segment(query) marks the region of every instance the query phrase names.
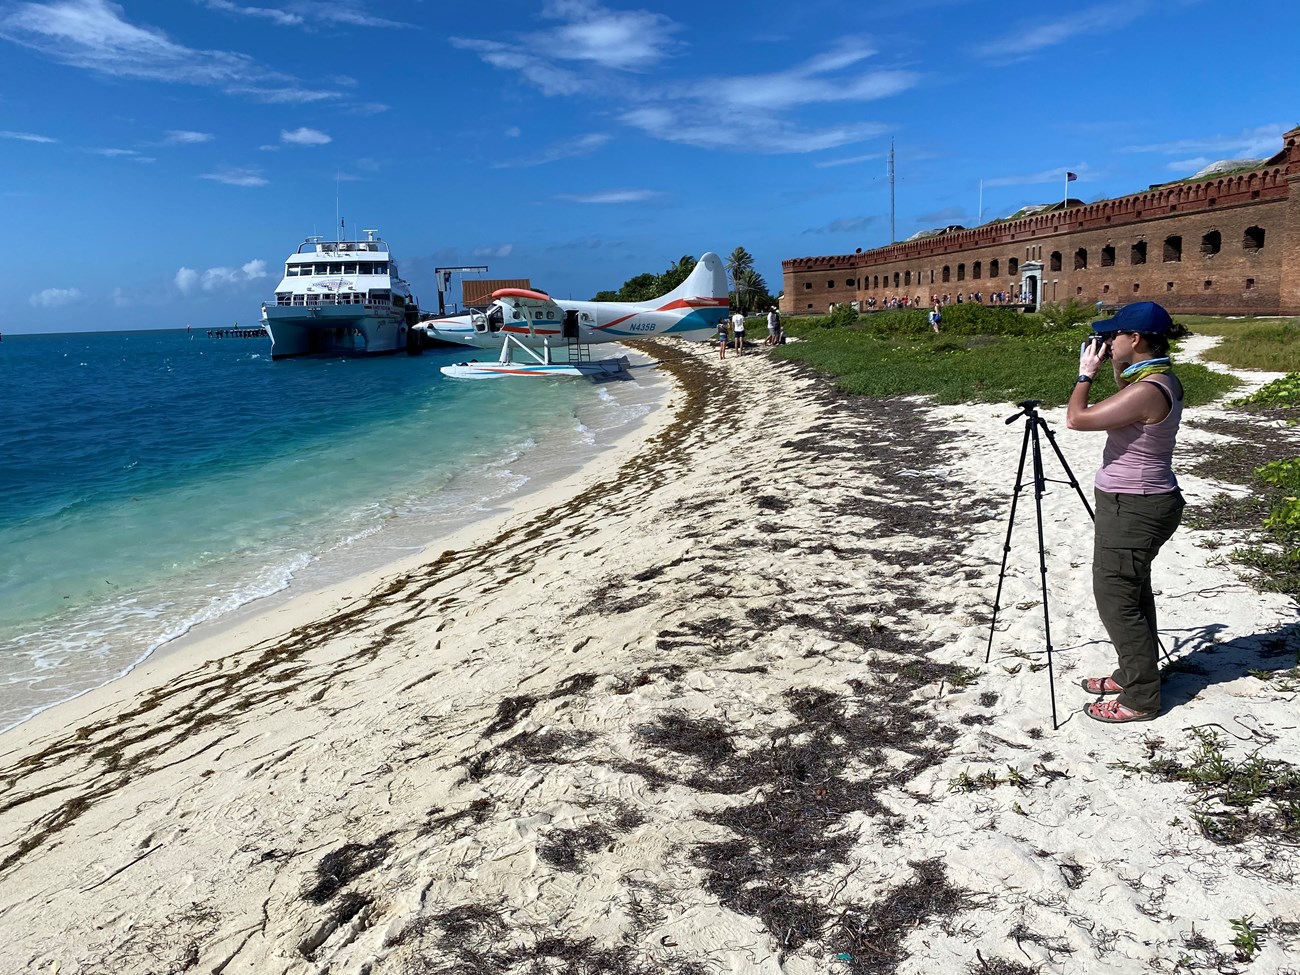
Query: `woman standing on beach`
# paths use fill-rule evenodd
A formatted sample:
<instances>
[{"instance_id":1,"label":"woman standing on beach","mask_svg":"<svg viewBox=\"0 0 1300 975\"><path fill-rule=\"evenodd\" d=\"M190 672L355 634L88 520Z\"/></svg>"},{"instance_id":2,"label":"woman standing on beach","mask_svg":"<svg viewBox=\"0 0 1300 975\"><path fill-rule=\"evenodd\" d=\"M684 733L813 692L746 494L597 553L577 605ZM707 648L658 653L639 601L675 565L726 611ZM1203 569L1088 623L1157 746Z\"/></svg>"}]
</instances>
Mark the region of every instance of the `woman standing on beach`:
<instances>
[{"instance_id":1,"label":"woman standing on beach","mask_svg":"<svg viewBox=\"0 0 1300 975\"><path fill-rule=\"evenodd\" d=\"M1083 710L1090 718L1109 723L1152 720L1160 710L1160 682L1156 613L1151 583L1151 565L1157 553L1178 527L1185 504L1172 469L1172 456L1183 407L1183 388L1173 372L1168 353L1172 321L1164 308L1154 302L1128 305L1111 318L1092 323L1094 338L1080 349L1079 374L1067 408L1066 423L1070 429L1107 432L1107 440L1095 483L1096 504L1093 585L1098 612L1117 653L1118 666L1110 676L1083 679L1084 690L1100 696L1115 696L1113 700L1090 703ZM1105 357L1111 356L1118 392L1091 406L1088 401L1092 382Z\"/></svg>"}]
</instances>

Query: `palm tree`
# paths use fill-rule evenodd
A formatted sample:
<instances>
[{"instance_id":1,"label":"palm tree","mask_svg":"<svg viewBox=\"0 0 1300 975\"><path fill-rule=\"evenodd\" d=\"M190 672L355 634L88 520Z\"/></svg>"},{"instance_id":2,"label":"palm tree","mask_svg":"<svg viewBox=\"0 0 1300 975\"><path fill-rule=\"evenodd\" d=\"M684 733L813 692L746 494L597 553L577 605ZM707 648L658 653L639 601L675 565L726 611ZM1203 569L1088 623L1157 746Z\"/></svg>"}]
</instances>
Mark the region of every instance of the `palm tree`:
<instances>
[{"instance_id":1,"label":"palm tree","mask_svg":"<svg viewBox=\"0 0 1300 975\"><path fill-rule=\"evenodd\" d=\"M726 260L726 268L731 278L736 305L743 310L741 281L746 273L753 270L754 258L744 247L737 247Z\"/></svg>"},{"instance_id":2,"label":"palm tree","mask_svg":"<svg viewBox=\"0 0 1300 975\"><path fill-rule=\"evenodd\" d=\"M767 285L761 274L752 268L741 271L737 285L737 303L743 314L750 315L762 310L764 306L771 303Z\"/></svg>"}]
</instances>

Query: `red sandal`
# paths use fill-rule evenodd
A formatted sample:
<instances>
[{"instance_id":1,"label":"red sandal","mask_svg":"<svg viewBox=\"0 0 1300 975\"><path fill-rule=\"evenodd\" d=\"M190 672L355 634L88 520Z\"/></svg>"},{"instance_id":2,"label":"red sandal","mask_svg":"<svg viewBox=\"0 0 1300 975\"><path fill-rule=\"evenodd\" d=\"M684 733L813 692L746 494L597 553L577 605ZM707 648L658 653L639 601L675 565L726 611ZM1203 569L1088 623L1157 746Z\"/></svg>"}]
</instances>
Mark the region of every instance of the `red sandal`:
<instances>
[{"instance_id":1,"label":"red sandal","mask_svg":"<svg viewBox=\"0 0 1300 975\"><path fill-rule=\"evenodd\" d=\"M1083 678L1080 682L1081 687L1088 693L1101 696L1121 693L1123 689L1110 676L1102 677Z\"/></svg>"},{"instance_id":2,"label":"red sandal","mask_svg":"<svg viewBox=\"0 0 1300 975\"><path fill-rule=\"evenodd\" d=\"M1158 715L1154 712L1138 712L1123 705L1117 700L1093 702L1085 706L1083 710L1088 717L1103 723L1122 723L1152 720Z\"/></svg>"}]
</instances>

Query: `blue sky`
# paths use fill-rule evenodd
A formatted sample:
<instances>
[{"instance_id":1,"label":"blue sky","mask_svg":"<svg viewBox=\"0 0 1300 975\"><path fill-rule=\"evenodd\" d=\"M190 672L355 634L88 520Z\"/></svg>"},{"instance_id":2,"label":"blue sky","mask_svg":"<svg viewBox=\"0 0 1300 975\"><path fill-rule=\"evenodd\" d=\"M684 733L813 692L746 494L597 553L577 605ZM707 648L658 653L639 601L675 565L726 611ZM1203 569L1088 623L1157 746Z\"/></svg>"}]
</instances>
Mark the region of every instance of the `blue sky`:
<instances>
[{"instance_id":1,"label":"blue sky","mask_svg":"<svg viewBox=\"0 0 1300 975\"><path fill-rule=\"evenodd\" d=\"M348 229L378 227L425 307L436 307L434 266L487 264L491 277L524 277L557 295L585 298L643 271L662 271L683 255L747 247L775 293L782 259L880 246L890 241L888 146L896 142L896 237L947 224L975 225L982 195L985 220L1061 196L1064 171L1079 173L1070 194L1091 201L1189 175L1214 159L1270 156L1300 117L1300 73L1292 50L1300 29L1300 4L1250 8L1217 0L1145 0L1000 8L983 0L678 2L366 0L0 0L0 213L11 238L0 279L0 332L254 323L285 258L307 234L336 235L336 205Z\"/></svg>"}]
</instances>

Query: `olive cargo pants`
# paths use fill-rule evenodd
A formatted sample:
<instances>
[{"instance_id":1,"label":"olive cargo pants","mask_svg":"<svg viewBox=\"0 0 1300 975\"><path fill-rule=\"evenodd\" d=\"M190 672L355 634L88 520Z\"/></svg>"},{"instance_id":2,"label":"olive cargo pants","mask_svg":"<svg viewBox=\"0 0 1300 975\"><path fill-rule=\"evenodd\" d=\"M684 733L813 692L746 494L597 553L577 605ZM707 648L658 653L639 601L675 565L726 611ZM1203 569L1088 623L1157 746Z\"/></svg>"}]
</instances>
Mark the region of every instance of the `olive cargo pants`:
<instances>
[{"instance_id":1,"label":"olive cargo pants","mask_svg":"<svg viewBox=\"0 0 1300 975\"><path fill-rule=\"evenodd\" d=\"M1111 678L1125 690L1118 696L1121 704L1133 710L1154 713L1160 710L1160 689L1156 612L1151 583L1151 565L1160 549L1179 526L1185 502L1180 492L1152 495L1116 494L1095 490L1096 510L1093 573L1093 589L1098 611L1119 660Z\"/></svg>"}]
</instances>

